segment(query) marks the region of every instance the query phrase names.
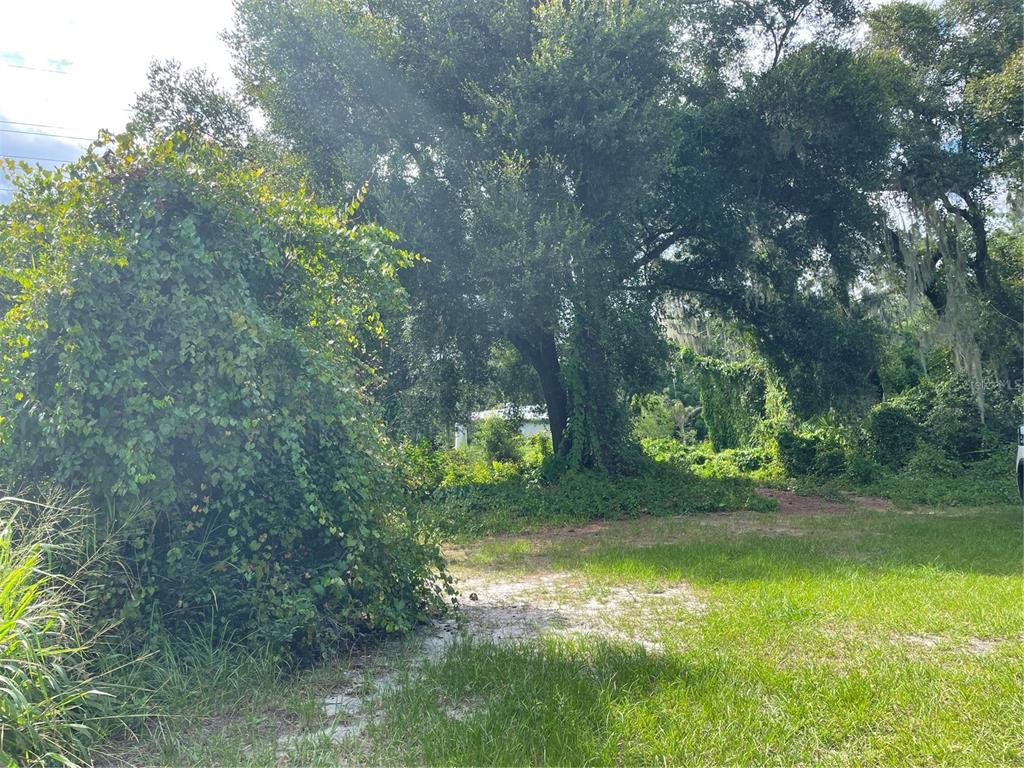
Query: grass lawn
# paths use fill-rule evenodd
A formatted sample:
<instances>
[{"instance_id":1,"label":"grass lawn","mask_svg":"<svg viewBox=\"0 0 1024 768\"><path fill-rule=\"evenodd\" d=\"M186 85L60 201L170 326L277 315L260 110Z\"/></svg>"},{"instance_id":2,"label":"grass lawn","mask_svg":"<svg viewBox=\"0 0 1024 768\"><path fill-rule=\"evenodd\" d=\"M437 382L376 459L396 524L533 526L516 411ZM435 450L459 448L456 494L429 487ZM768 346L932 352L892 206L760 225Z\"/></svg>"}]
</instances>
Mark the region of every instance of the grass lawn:
<instances>
[{"instance_id":1,"label":"grass lawn","mask_svg":"<svg viewBox=\"0 0 1024 768\"><path fill-rule=\"evenodd\" d=\"M1018 765L1024 763L1024 640L1021 509L1015 506L901 511L784 498L781 510L770 513L736 512L598 523L461 542L450 549L453 569L462 581L464 612L457 626L441 627L399 644L388 644L278 682L272 675L223 687L221 695L193 708L180 725L122 755L129 762L325 765L346 761L395 764L631 764Z\"/></svg>"}]
</instances>

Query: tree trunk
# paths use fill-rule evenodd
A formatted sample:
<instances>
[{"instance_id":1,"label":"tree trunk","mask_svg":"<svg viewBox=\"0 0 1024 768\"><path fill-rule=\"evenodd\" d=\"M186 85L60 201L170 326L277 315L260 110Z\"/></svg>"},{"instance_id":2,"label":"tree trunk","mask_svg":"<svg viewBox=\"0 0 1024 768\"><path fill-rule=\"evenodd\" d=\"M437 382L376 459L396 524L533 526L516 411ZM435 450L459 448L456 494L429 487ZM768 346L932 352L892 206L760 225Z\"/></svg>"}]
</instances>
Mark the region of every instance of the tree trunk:
<instances>
[{"instance_id":1,"label":"tree trunk","mask_svg":"<svg viewBox=\"0 0 1024 768\"><path fill-rule=\"evenodd\" d=\"M987 270L989 258L987 236L984 214L970 201L970 215L967 219L973 233L975 244L974 270L977 283L982 292L987 294L989 290L989 284Z\"/></svg>"},{"instance_id":2,"label":"tree trunk","mask_svg":"<svg viewBox=\"0 0 1024 768\"><path fill-rule=\"evenodd\" d=\"M975 254L972 264L978 286L986 295L989 291L988 270L989 257L985 215L981 208L976 204L972 196L964 191L956 193L968 204L966 209L952 204L947 195L944 199L947 210L957 214L970 226L975 245Z\"/></svg>"},{"instance_id":3,"label":"tree trunk","mask_svg":"<svg viewBox=\"0 0 1024 768\"><path fill-rule=\"evenodd\" d=\"M509 338L512 344L537 373L546 404L554 451L557 453L561 448L566 429L568 414L567 394L563 380L554 337L550 331L539 331L530 338L517 334L510 334Z\"/></svg>"}]
</instances>

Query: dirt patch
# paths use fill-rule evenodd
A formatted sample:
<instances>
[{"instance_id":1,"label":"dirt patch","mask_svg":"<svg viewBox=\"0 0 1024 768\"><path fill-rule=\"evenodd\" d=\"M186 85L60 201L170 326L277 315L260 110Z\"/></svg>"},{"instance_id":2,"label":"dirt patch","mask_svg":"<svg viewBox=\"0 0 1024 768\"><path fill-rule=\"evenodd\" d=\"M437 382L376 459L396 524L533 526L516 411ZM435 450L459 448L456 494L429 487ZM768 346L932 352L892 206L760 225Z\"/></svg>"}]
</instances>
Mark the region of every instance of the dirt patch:
<instances>
[{"instance_id":1,"label":"dirt patch","mask_svg":"<svg viewBox=\"0 0 1024 768\"><path fill-rule=\"evenodd\" d=\"M975 655L983 655L994 652L1006 643L1019 643L1024 642L1024 635L1017 638L991 638L971 637L966 639L945 637L940 635L928 634L897 634L892 636L892 640L897 643L930 651L944 650Z\"/></svg>"},{"instance_id":2,"label":"dirt patch","mask_svg":"<svg viewBox=\"0 0 1024 768\"><path fill-rule=\"evenodd\" d=\"M779 506L779 513L786 515L801 515L808 516L845 514L851 512L851 505L845 502L830 501L819 497L807 496L802 496L788 490L772 488L757 488L756 491L760 496L776 500Z\"/></svg>"},{"instance_id":3,"label":"dirt patch","mask_svg":"<svg viewBox=\"0 0 1024 768\"><path fill-rule=\"evenodd\" d=\"M783 489L762 487L755 489L759 496L776 500L779 505L779 512L783 514L813 516L845 514L861 509L876 511L891 511L894 507L890 500L878 497L852 495L844 500L830 500L814 496L805 496Z\"/></svg>"},{"instance_id":4,"label":"dirt patch","mask_svg":"<svg viewBox=\"0 0 1024 768\"><path fill-rule=\"evenodd\" d=\"M523 531L491 534L488 538L496 541L511 540L526 538L539 538L547 540L563 538L586 538L599 535L608 529L609 523L605 521L591 521L587 522L551 524L541 524L533 526ZM646 516L641 514L640 518Z\"/></svg>"},{"instance_id":5,"label":"dirt patch","mask_svg":"<svg viewBox=\"0 0 1024 768\"><path fill-rule=\"evenodd\" d=\"M399 667L414 674L423 663L440 659L456 641L466 638L499 643L512 643L532 639L543 634L565 637L596 635L614 641L635 643L654 653L663 650L660 638L651 635L650 627L679 625L704 612L705 607L691 587L681 582L645 590L614 586L589 585L577 575L565 572L542 572L510 578L496 578L491 574L465 574L459 583L461 607L457 615L441 619L414 637L412 650L381 649L364 664L354 660L351 679L322 701L326 726L316 731L283 736L278 743L280 758L302 740L327 738L335 742L358 742L374 719L380 697L397 687ZM481 702L442 704L440 710L455 720L467 720L480 710ZM358 684L356 675L370 669L369 688Z\"/></svg>"},{"instance_id":6,"label":"dirt patch","mask_svg":"<svg viewBox=\"0 0 1024 768\"><path fill-rule=\"evenodd\" d=\"M464 722L486 709L486 701L480 698L470 698L463 701L455 702L447 702L442 705L441 710L448 718L461 722Z\"/></svg>"},{"instance_id":7,"label":"dirt patch","mask_svg":"<svg viewBox=\"0 0 1024 768\"><path fill-rule=\"evenodd\" d=\"M893 640L899 643L925 649L934 649L943 643L944 639L940 636L927 634L898 634L893 636Z\"/></svg>"},{"instance_id":8,"label":"dirt patch","mask_svg":"<svg viewBox=\"0 0 1024 768\"><path fill-rule=\"evenodd\" d=\"M464 637L500 643L524 640L546 633L558 636L597 635L608 639L633 642L653 650L660 650L660 643L646 632L668 615L685 617L702 613L705 607L688 584L680 583L649 591L617 587L598 587L587 589L578 576L560 571L510 579L498 579L469 576L460 583L463 600L458 621L440 622L425 639L424 652L429 657L439 657L457 638Z\"/></svg>"}]
</instances>

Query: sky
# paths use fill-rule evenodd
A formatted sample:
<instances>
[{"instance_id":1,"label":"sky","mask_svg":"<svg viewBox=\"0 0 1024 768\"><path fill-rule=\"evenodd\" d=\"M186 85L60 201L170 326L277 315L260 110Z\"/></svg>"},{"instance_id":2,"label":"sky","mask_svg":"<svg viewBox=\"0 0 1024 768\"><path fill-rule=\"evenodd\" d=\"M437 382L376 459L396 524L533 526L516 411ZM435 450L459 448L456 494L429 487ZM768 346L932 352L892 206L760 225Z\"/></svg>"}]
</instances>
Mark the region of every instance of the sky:
<instances>
[{"instance_id":1,"label":"sky","mask_svg":"<svg viewBox=\"0 0 1024 768\"><path fill-rule=\"evenodd\" d=\"M48 159L27 161L48 167L76 157L101 128L114 131L123 129L136 94L145 89L147 68L152 59L176 58L187 67L203 66L229 87L235 83L230 71L230 55L219 34L230 27L233 13L232 0L13 0L0 0L0 155ZM0 175L0 203L9 196L10 183Z\"/></svg>"}]
</instances>

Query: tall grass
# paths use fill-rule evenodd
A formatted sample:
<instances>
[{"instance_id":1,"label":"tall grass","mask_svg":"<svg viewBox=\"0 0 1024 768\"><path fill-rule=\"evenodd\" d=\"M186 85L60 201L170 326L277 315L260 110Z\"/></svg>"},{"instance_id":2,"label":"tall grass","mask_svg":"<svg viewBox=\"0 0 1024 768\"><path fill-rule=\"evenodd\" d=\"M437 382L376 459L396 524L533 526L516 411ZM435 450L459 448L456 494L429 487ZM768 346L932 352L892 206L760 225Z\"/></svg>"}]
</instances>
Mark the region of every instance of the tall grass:
<instances>
[{"instance_id":1,"label":"tall grass","mask_svg":"<svg viewBox=\"0 0 1024 768\"><path fill-rule=\"evenodd\" d=\"M283 657L273 648L218 635L208 627L195 626L188 635L156 634L149 638L142 650L113 676L126 699L125 738L94 748L95 753L108 752L113 764L132 765L155 762L164 765L207 764L240 763L238 756L223 758L215 754L216 745L204 744L202 735L210 730L210 722L217 713L229 712L234 715L259 709L260 703L279 693L283 679L290 670Z\"/></svg>"},{"instance_id":2,"label":"tall grass","mask_svg":"<svg viewBox=\"0 0 1024 768\"><path fill-rule=\"evenodd\" d=\"M87 582L90 573L109 565L109 551L102 547L88 552L83 542L90 541L91 516L79 503L78 497L56 492L43 503L12 497L0 498L0 763L21 765L44 764L75 765L86 759L86 749L105 719L110 691L95 664L94 647L103 630L90 624L90 612L78 585Z\"/></svg>"}]
</instances>

